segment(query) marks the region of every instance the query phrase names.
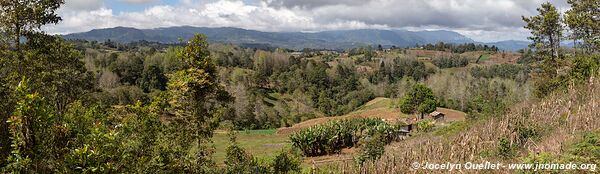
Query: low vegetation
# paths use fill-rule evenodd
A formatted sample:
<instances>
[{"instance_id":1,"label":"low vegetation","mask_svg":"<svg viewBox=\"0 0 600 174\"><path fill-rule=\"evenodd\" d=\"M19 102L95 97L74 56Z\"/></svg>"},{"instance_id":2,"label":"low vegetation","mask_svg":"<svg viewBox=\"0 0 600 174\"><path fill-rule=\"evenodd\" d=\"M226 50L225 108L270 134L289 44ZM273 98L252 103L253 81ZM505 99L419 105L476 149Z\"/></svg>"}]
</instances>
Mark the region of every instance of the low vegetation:
<instances>
[{"instance_id":1,"label":"low vegetation","mask_svg":"<svg viewBox=\"0 0 600 174\"><path fill-rule=\"evenodd\" d=\"M289 136L293 146L299 149L307 156L315 156L335 153L340 151L343 148L356 147L361 140L370 141L364 139L372 139L379 138L383 143L388 143L400 136L402 124L393 125L379 119L369 118L371 119L356 119L333 121L301 130Z\"/></svg>"}]
</instances>

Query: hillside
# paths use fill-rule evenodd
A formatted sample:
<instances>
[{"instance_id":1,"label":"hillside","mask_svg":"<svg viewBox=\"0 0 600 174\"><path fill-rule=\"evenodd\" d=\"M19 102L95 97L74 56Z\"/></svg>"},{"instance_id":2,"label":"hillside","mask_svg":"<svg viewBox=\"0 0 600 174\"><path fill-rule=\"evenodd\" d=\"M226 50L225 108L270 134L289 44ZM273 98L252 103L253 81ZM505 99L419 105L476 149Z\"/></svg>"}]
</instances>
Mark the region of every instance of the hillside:
<instances>
[{"instance_id":1,"label":"hillside","mask_svg":"<svg viewBox=\"0 0 600 174\"><path fill-rule=\"evenodd\" d=\"M183 26L179 27L174 27L150 29L140 29L124 27L120 27L100 29L95 29L88 32L69 34L62 36L67 39L79 39L100 41L104 41L108 40L120 42L131 42L143 40L165 43L172 43L179 42L180 38L186 40L192 37L196 33L202 33L208 36L209 40L215 42L220 42L237 44L249 46L266 46L281 47L299 50L306 48L335 49L343 49L355 47L363 45L377 45L406 47L418 44L422 44L442 42L449 43L472 43L476 42L465 36L455 32L442 30L438 31L422 31L388 30L365 29L357 30L345 30L327 31L311 33L299 32L266 32L227 27L221 28L212 28L200 27Z\"/></svg>"},{"instance_id":2,"label":"hillside","mask_svg":"<svg viewBox=\"0 0 600 174\"><path fill-rule=\"evenodd\" d=\"M419 134L404 141L393 143L386 147L386 155L374 163L349 173L392 173L399 170L404 171L412 170L410 164L417 162L425 162L441 164L451 161L455 163L471 162L475 163L489 161L493 163L497 161L501 163L559 163L563 161L578 163L597 163L598 130L600 122L598 102L600 99L596 92L600 89L599 80L590 80L590 84L577 87L571 86L568 93L556 93L538 102L527 101L514 106L507 115L480 120L467 124L458 124L426 134ZM329 165L330 168L339 168L352 167L347 162ZM501 170L489 170L493 173L505 173L514 172L505 168ZM590 153L580 153L587 147Z\"/></svg>"},{"instance_id":3,"label":"hillside","mask_svg":"<svg viewBox=\"0 0 600 174\"><path fill-rule=\"evenodd\" d=\"M330 121L337 120L347 119L364 118L379 118L391 123L398 122L404 122L409 116L403 113L397 108L393 108L392 101L398 99L392 99L388 98L378 97L368 102L359 108L355 111L345 115L341 116L327 117L311 119L294 125L290 127L279 128L277 131L278 134L289 134L299 130ZM464 120L466 115L464 112L443 108L438 108L437 111L441 112L446 114L446 119L449 121L455 121Z\"/></svg>"}]
</instances>

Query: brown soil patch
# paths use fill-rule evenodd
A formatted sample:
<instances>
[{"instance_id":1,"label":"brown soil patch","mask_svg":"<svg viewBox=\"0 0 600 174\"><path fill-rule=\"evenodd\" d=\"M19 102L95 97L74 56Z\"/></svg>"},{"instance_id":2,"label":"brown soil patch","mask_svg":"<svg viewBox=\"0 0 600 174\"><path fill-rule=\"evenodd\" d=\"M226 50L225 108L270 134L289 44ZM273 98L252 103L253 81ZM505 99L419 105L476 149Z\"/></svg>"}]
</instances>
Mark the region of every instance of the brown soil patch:
<instances>
[{"instance_id":1,"label":"brown soil patch","mask_svg":"<svg viewBox=\"0 0 600 174\"><path fill-rule=\"evenodd\" d=\"M344 148L346 149L342 149L340 153L313 157L309 157L304 159L303 162L307 164L309 164L313 166L317 166L338 162L342 162L352 160L354 160L354 154L356 154L358 150L357 148Z\"/></svg>"},{"instance_id":2,"label":"brown soil patch","mask_svg":"<svg viewBox=\"0 0 600 174\"><path fill-rule=\"evenodd\" d=\"M450 109L442 108L437 108L437 111L445 114L444 118L447 122L456 121L464 121L466 118L466 113L459 111Z\"/></svg>"},{"instance_id":3,"label":"brown soil patch","mask_svg":"<svg viewBox=\"0 0 600 174\"><path fill-rule=\"evenodd\" d=\"M412 50L407 50L407 54L410 55L417 57L427 57L431 58L436 57L448 57L452 55L452 53L443 51L430 50L426 50L410 49Z\"/></svg>"},{"instance_id":4,"label":"brown soil patch","mask_svg":"<svg viewBox=\"0 0 600 174\"><path fill-rule=\"evenodd\" d=\"M502 53L503 52L498 52L498 53L491 55L490 54L489 60L488 60L482 63L487 64L515 64L521 56L520 54L512 53L508 52Z\"/></svg>"}]
</instances>

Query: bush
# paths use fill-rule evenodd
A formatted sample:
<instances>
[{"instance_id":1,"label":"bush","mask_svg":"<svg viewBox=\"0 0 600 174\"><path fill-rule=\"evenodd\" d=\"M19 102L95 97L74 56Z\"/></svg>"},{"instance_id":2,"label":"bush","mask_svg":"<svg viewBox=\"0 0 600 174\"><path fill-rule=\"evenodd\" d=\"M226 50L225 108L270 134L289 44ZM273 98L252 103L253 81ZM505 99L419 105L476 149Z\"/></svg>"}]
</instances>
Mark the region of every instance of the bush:
<instances>
[{"instance_id":1,"label":"bush","mask_svg":"<svg viewBox=\"0 0 600 174\"><path fill-rule=\"evenodd\" d=\"M427 132L432 130L435 126L434 120L430 119L425 119L416 123L417 131L422 132Z\"/></svg>"},{"instance_id":2,"label":"bush","mask_svg":"<svg viewBox=\"0 0 600 174\"><path fill-rule=\"evenodd\" d=\"M275 158L271 165L271 166L273 173L278 174L283 174L288 173L294 171L299 172L301 168L300 169L301 160L297 152L293 150L286 151L284 150L279 153Z\"/></svg>"},{"instance_id":3,"label":"bush","mask_svg":"<svg viewBox=\"0 0 600 174\"><path fill-rule=\"evenodd\" d=\"M237 144L235 132L234 134L233 132L229 134L230 138L230 146L226 150L226 160L224 163L226 164L225 173L230 174L254 173L269 173L268 167L259 163L258 160L251 155L245 152L245 150Z\"/></svg>"},{"instance_id":4,"label":"bush","mask_svg":"<svg viewBox=\"0 0 600 174\"><path fill-rule=\"evenodd\" d=\"M440 68L447 68L460 67L464 67L468 65L469 64L469 60L467 58L463 58L458 56L454 56L450 58L443 57L441 58L434 58L432 61L433 64Z\"/></svg>"},{"instance_id":5,"label":"bush","mask_svg":"<svg viewBox=\"0 0 600 174\"><path fill-rule=\"evenodd\" d=\"M528 78L530 71L529 67L524 65L514 64L498 64L500 65L482 66L477 66L470 69L471 75L476 78L494 78L496 77L517 80L515 81L521 82L525 82Z\"/></svg>"},{"instance_id":6,"label":"bush","mask_svg":"<svg viewBox=\"0 0 600 174\"><path fill-rule=\"evenodd\" d=\"M509 158L513 156L514 155L513 148L508 139L504 137L499 139L499 142L497 150L498 151L498 155L504 158Z\"/></svg>"},{"instance_id":7,"label":"bush","mask_svg":"<svg viewBox=\"0 0 600 174\"><path fill-rule=\"evenodd\" d=\"M360 165L367 161L374 161L378 159L384 154L386 142L384 137L378 134L364 139L364 144L361 149L359 155L355 158L356 162Z\"/></svg>"},{"instance_id":8,"label":"bush","mask_svg":"<svg viewBox=\"0 0 600 174\"><path fill-rule=\"evenodd\" d=\"M582 56L584 57L578 57L573 60L573 67L570 72L570 77L578 82L586 82L590 77L598 74L599 67L598 58L596 58L600 56L592 57L588 57Z\"/></svg>"}]
</instances>

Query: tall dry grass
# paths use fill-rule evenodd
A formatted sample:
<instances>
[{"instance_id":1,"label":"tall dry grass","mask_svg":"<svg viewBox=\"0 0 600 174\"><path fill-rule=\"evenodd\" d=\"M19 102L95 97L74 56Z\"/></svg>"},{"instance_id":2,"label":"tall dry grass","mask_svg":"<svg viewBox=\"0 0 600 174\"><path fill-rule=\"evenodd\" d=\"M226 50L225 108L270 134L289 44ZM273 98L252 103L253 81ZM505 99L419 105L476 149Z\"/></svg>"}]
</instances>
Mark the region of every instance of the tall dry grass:
<instances>
[{"instance_id":1,"label":"tall dry grass","mask_svg":"<svg viewBox=\"0 0 600 174\"><path fill-rule=\"evenodd\" d=\"M485 162L520 163L522 157L540 152L555 154L560 153L566 143L572 140L583 132L600 129L600 110L599 103L600 80L590 79L589 83L583 86L571 87L567 93L555 94L537 102L530 101L521 103L512 108L507 115L501 117L489 118L472 123L470 127L459 133L443 137L426 134L416 136L400 142L394 143L386 148L386 154L378 161L358 167L350 162L337 163L325 167L326 172L331 171L338 171L335 173L449 173L449 170L414 170L410 168L413 162L426 163L447 163ZM500 138L505 138L515 150L513 156L504 158L498 154ZM506 173L515 171L499 170L484 171L464 170L451 172L454 173Z\"/></svg>"}]
</instances>

